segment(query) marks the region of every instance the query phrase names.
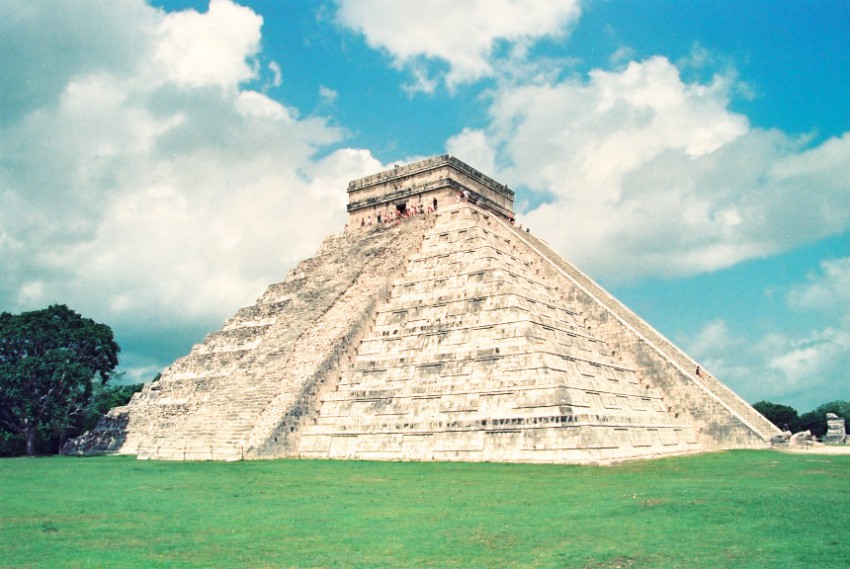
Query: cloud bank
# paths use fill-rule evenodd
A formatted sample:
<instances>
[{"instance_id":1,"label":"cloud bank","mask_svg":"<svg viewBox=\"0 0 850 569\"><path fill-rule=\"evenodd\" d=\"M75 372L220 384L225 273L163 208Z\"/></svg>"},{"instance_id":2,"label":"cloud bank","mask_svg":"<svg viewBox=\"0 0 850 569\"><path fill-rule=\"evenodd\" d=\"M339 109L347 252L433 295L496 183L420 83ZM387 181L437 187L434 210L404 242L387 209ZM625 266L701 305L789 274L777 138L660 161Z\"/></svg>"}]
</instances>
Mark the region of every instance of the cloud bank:
<instances>
[{"instance_id":1,"label":"cloud bank","mask_svg":"<svg viewBox=\"0 0 850 569\"><path fill-rule=\"evenodd\" d=\"M649 275L682 276L722 269L744 260L775 254L850 229L850 162L850 135L833 138L813 147L806 138L750 127L747 118L728 109L734 80L720 74L707 84L684 82L676 66L661 56L633 62L621 71L594 70L588 77L531 84L506 84L494 91L487 128L463 131L448 142L449 150L459 155L486 156L493 165L502 165L499 178L534 191L543 203L527 207L526 221L566 255L597 276L612 281L633 279Z\"/></svg>"},{"instance_id":2,"label":"cloud bank","mask_svg":"<svg viewBox=\"0 0 850 569\"><path fill-rule=\"evenodd\" d=\"M769 256L850 229L850 133L812 145L810 137L751 127L746 117L730 109L735 96L751 96L750 88L738 80L732 62L697 45L691 55L674 64L662 55L625 62L633 52L625 45L612 54L615 69L594 69L585 76L575 73L568 63L524 57L538 40L567 37L581 13L579 2L547 3L506 0L500 2L428 3L387 1L339 0L338 22L363 35L369 45L384 51L417 82L425 77L428 91L489 78L496 83L485 92L489 102L486 126L461 131L446 142L447 150L508 184L537 194L519 207L530 227L545 235L552 245L597 277L612 281L660 275L673 277L719 270L748 259ZM683 73L710 77L705 81L684 79Z\"/></svg>"},{"instance_id":3,"label":"cloud bank","mask_svg":"<svg viewBox=\"0 0 850 569\"><path fill-rule=\"evenodd\" d=\"M129 344L165 344L188 334L199 338L283 275L277 273L314 250L322 236L342 229L345 219L345 186L348 180L381 168L368 152L342 149L317 160L315 151L340 142L345 134L321 118L298 119L297 113L251 87L255 82L279 80L279 69L273 78L263 78L257 56L260 48L262 17L227 0L212 0L207 12L184 11L165 14L138 1L0 5L0 18L15 37L0 46L0 63L6 84L22 85L21 93L3 89L0 123L0 296L5 310L18 311L60 302L112 325ZM126 351L121 360L152 371L163 365ZM37 46L34 52L16 47Z\"/></svg>"}]
</instances>

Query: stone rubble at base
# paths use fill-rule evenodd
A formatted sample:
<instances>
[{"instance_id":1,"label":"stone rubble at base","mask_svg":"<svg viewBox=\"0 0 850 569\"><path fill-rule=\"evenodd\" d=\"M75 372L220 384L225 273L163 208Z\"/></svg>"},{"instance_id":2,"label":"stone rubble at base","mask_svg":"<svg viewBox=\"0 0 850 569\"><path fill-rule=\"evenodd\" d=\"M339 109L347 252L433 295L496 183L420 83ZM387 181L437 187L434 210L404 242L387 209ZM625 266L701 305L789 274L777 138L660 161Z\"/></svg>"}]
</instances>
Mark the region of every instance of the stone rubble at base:
<instances>
[{"instance_id":1,"label":"stone rubble at base","mask_svg":"<svg viewBox=\"0 0 850 569\"><path fill-rule=\"evenodd\" d=\"M254 305L242 309L123 407L113 409L92 432L68 443L67 454L121 453L156 459L229 460L287 457L404 460L438 460L599 463L729 448L767 448L780 431L688 356L532 234L513 225L513 192L453 157L443 155L356 180L349 185L349 229L326 239L315 256L298 264L281 283L272 284ZM378 213L393 222L377 224Z\"/></svg>"}]
</instances>

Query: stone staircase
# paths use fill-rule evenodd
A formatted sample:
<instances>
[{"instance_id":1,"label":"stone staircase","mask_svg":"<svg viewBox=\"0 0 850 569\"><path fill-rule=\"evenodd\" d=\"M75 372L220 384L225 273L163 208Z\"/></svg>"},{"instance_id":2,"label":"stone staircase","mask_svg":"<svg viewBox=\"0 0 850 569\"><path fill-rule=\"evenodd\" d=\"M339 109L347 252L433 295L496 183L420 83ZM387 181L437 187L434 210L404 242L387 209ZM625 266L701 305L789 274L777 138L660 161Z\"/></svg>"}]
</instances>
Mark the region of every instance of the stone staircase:
<instances>
[{"instance_id":1,"label":"stone staircase","mask_svg":"<svg viewBox=\"0 0 850 569\"><path fill-rule=\"evenodd\" d=\"M298 340L298 350L291 355L282 367L295 381L281 383L279 391L268 401L257 418L246 440L251 457L264 458L289 455L296 450L302 424L315 421L320 394L334 388L342 371L347 368L360 345L360 340L371 332L374 327L376 305L388 298L393 278L407 267L410 258L420 246L424 233L432 223L431 218L419 218L406 221L390 231L393 238L363 264L357 278L328 310L324 312Z\"/></svg>"},{"instance_id":2,"label":"stone staircase","mask_svg":"<svg viewBox=\"0 0 850 569\"><path fill-rule=\"evenodd\" d=\"M240 309L224 326L163 372L162 378L132 399L128 406L112 410L94 431L79 438L66 450L69 454L126 453L154 459L238 460L253 455L288 428L292 417L300 417L309 410L306 404L370 317L378 297L386 293L386 273L396 270L418 246L430 221L426 217L395 225L380 225L327 238L315 256L298 264L282 282L271 285L253 306Z\"/></svg>"}]
</instances>

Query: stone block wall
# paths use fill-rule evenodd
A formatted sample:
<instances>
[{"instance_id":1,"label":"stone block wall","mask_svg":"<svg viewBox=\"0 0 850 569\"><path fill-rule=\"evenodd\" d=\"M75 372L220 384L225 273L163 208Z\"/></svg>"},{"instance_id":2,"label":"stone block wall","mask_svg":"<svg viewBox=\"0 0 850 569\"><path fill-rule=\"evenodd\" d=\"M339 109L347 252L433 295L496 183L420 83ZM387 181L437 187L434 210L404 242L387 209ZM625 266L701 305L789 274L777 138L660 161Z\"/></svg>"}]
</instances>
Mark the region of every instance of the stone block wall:
<instances>
[{"instance_id":1,"label":"stone block wall","mask_svg":"<svg viewBox=\"0 0 850 569\"><path fill-rule=\"evenodd\" d=\"M590 321L597 323L599 333L611 347L612 355L636 367L646 379L646 387L655 386L664 393L667 407L674 416L683 415L696 426L706 445L717 448L765 447L780 430L687 355L585 275L561 258L544 242L535 236L517 231L518 236L549 262L559 273L577 285L572 292L573 302L584 307Z\"/></svg>"}]
</instances>

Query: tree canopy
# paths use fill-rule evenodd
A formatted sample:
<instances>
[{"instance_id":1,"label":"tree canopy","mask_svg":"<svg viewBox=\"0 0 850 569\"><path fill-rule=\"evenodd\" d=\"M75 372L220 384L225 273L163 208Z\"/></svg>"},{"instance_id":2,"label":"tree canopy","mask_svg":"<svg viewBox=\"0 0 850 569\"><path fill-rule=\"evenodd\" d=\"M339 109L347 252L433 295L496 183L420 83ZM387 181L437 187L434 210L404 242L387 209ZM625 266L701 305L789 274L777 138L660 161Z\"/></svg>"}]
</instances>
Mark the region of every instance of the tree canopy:
<instances>
[{"instance_id":1,"label":"tree canopy","mask_svg":"<svg viewBox=\"0 0 850 569\"><path fill-rule=\"evenodd\" d=\"M766 401L759 401L752 406L766 418L779 428L784 431L798 432L800 430L799 425L799 418L798 411L787 405L779 404Z\"/></svg>"},{"instance_id":2,"label":"tree canopy","mask_svg":"<svg viewBox=\"0 0 850 569\"><path fill-rule=\"evenodd\" d=\"M6 431L4 438L21 437L25 442L26 454L31 455L36 452L36 444L39 438L59 437L60 445L69 430L85 413L91 403L94 383L106 384L118 363L119 346L115 341L110 327L81 316L64 305L54 305L44 309L14 315L7 312L0 313L0 429Z\"/></svg>"},{"instance_id":3,"label":"tree canopy","mask_svg":"<svg viewBox=\"0 0 850 569\"><path fill-rule=\"evenodd\" d=\"M845 419L850 428L850 402L844 401L835 401L823 404L813 410L799 415L795 409L789 406L765 401L759 401L752 406L779 428L794 433L809 430L815 436L819 438L825 436L827 429L826 413L833 413Z\"/></svg>"}]
</instances>

